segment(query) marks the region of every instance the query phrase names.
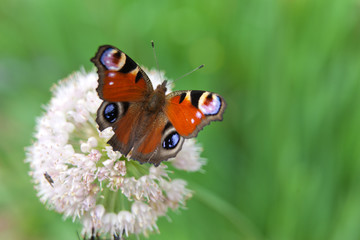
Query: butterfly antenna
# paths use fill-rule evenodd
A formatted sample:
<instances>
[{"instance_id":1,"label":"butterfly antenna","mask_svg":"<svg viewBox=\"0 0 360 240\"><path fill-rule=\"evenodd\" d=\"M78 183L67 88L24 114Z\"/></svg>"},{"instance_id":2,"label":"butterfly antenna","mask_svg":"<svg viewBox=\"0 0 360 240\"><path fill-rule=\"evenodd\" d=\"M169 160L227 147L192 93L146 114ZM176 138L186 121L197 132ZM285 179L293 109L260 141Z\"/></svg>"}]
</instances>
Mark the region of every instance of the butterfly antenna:
<instances>
[{"instance_id":1,"label":"butterfly antenna","mask_svg":"<svg viewBox=\"0 0 360 240\"><path fill-rule=\"evenodd\" d=\"M154 41L152 39L151 42L152 47L155 60L156 63L159 76L160 79L161 77L160 70L156 54Z\"/></svg>"},{"instance_id":2,"label":"butterfly antenna","mask_svg":"<svg viewBox=\"0 0 360 240\"><path fill-rule=\"evenodd\" d=\"M185 77L194 72L204 67L206 65L203 64L201 65L187 73L179 77L172 81L175 82L177 80L178 80Z\"/></svg>"}]
</instances>

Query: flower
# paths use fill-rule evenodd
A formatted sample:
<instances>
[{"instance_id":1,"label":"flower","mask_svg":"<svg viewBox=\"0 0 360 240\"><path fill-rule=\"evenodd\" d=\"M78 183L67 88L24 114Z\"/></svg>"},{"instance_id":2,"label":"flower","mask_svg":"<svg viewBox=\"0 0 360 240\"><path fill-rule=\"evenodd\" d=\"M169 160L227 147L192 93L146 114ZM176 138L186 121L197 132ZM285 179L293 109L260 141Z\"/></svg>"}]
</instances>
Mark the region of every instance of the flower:
<instances>
[{"instance_id":1,"label":"flower","mask_svg":"<svg viewBox=\"0 0 360 240\"><path fill-rule=\"evenodd\" d=\"M171 179L172 171L167 169L171 165L176 170L199 171L206 162L200 157L201 147L196 144L194 140L186 140L182 149L174 159L157 167L149 164L140 164L123 156L106 143L114 133L110 127L100 132L95 121L97 110L102 101L96 93L98 75L94 71L87 73L83 70L72 75L52 88L53 96L50 102L45 108L45 113L37 121L34 144L26 149L27 153L26 161L30 164L31 170L29 174L32 178L39 198L49 208L63 214L65 218L70 217L81 222L83 226L82 236L91 236L95 233L100 236L118 238L133 234L146 236L150 233L159 230L156 224L158 218L166 215L168 209L177 209L185 206L186 202L192 195L192 191L187 188L187 181L180 179ZM165 79L164 75L155 71L147 71L155 86Z\"/></svg>"}]
</instances>

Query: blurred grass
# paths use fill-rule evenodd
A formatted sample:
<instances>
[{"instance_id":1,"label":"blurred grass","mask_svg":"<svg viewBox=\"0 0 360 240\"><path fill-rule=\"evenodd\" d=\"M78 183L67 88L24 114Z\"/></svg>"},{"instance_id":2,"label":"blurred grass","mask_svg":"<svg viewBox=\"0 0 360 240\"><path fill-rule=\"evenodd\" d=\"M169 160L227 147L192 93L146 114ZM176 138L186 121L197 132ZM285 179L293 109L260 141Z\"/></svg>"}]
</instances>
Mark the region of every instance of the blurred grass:
<instances>
[{"instance_id":1,"label":"blurred grass","mask_svg":"<svg viewBox=\"0 0 360 240\"><path fill-rule=\"evenodd\" d=\"M203 63L207 67L176 83L176 89L200 89L218 92L227 100L228 106L222 123L213 123L200 133L198 138L204 148L203 156L209 159L205 174L180 173L197 192L187 205L188 209L179 213L170 213L171 222L164 218L159 220L160 235L151 235L150 239L263 239L285 240L292 239L360 239L360 113L359 109L360 97L360 2L351 0L332 0L254 1L242 0L156 1L79 1L3 0L0 9L0 179L0 239L76 239L76 232L80 227L68 220L64 222L59 214L47 210L39 203L27 173L29 169L23 162L25 156L24 147L30 145L36 117L42 113L41 106L49 101L50 95L49 89L57 80L65 77L82 66L89 70L93 67L89 60L99 45L108 43L119 47L141 64L150 67L155 66L149 40L155 40L161 69L165 69L169 78L175 78Z\"/></svg>"}]
</instances>

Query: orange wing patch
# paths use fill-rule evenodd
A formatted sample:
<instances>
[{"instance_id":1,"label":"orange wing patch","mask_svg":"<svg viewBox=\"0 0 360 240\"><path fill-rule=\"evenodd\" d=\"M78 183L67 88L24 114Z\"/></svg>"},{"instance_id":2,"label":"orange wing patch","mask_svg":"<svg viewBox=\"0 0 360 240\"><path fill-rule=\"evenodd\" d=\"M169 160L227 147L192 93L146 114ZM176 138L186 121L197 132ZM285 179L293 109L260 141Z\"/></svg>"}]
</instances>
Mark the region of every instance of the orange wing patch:
<instances>
[{"instance_id":1,"label":"orange wing patch","mask_svg":"<svg viewBox=\"0 0 360 240\"><path fill-rule=\"evenodd\" d=\"M161 142L163 127L164 129L165 124L161 126L159 126L153 127L148 133L146 137L143 140L141 144L136 150L137 151L145 155L151 153L155 151L155 150Z\"/></svg>"},{"instance_id":2,"label":"orange wing patch","mask_svg":"<svg viewBox=\"0 0 360 240\"><path fill-rule=\"evenodd\" d=\"M121 118L119 120L116 124L116 129L114 130L117 140L123 144L126 145L130 144L130 141L132 137L132 133L135 129L130 126L134 126L135 122L133 121L137 121L141 112L140 107L137 105L133 104L132 106L131 104L125 115Z\"/></svg>"},{"instance_id":3,"label":"orange wing patch","mask_svg":"<svg viewBox=\"0 0 360 240\"><path fill-rule=\"evenodd\" d=\"M147 88L146 82L142 76L137 76L142 73L139 71L134 71L127 73L123 73L116 71L108 70L104 72L104 82L102 90L103 92L103 98L108 101L112 102L125 101L129 102L134 101L140 101L144 99Z\"/></svg>"},{"instance_id":4,"label":"orange wing patch","mask_svg":"<svg viewBox=\"0 0 360 240\"><path fill-rule=\"evenodd\" d=\"M180 104L180 96L176 96L171 98L167 105L165 109L167 115L170 121L178 132L181 135L186 137L193 133L196 128L201 122L203 118L205 118L204 114L197 108L193 106L189 97L186 97Z\"/></svg>"}]
</instances>

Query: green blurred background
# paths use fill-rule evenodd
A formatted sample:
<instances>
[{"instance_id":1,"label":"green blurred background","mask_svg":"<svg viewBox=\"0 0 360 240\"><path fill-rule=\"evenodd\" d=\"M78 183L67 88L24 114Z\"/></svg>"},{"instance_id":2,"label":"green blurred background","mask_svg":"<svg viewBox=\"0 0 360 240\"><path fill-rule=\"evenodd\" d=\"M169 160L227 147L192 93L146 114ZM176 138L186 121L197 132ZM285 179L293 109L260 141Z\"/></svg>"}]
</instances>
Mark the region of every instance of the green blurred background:
<instances>
[{"instance_id":1,"label":"green blurred background","mask_svg":"<svg viewBox=\"0 0 360 240\"><path fill-rule=\"evenodd\" d=\"M207 67L177 82L175 89L202 89L216 92L224 96L228 103L223 122L210 124L197 138L204 148L203 156L209 160L204 173L186 173L180 174L197 193L187 204L188 209L169 214L172 221L162 218L158 221L161 234L152 234L149 239L252 239L256 240L325 239L360 239L360 2L356 0L256 0L229 0L133 1L107 0L103 1L57 0L2 0L0 9L0 239L50 239L55 240L74 239L81 226L68 220L63 221L61 215L46 209L39 201L28 176L29 166L24 163L24 147L30 145L37 116L41 115L43 105L49 101L51 85L83 66L87 70L94 68L89 60L95 53L99 45L112 44L123 50L139 63L149 67L155 67L150 41L155 40L160 68L166 70L168 78L175 78L203 63Z\"/></svg>"}]
</instances>

